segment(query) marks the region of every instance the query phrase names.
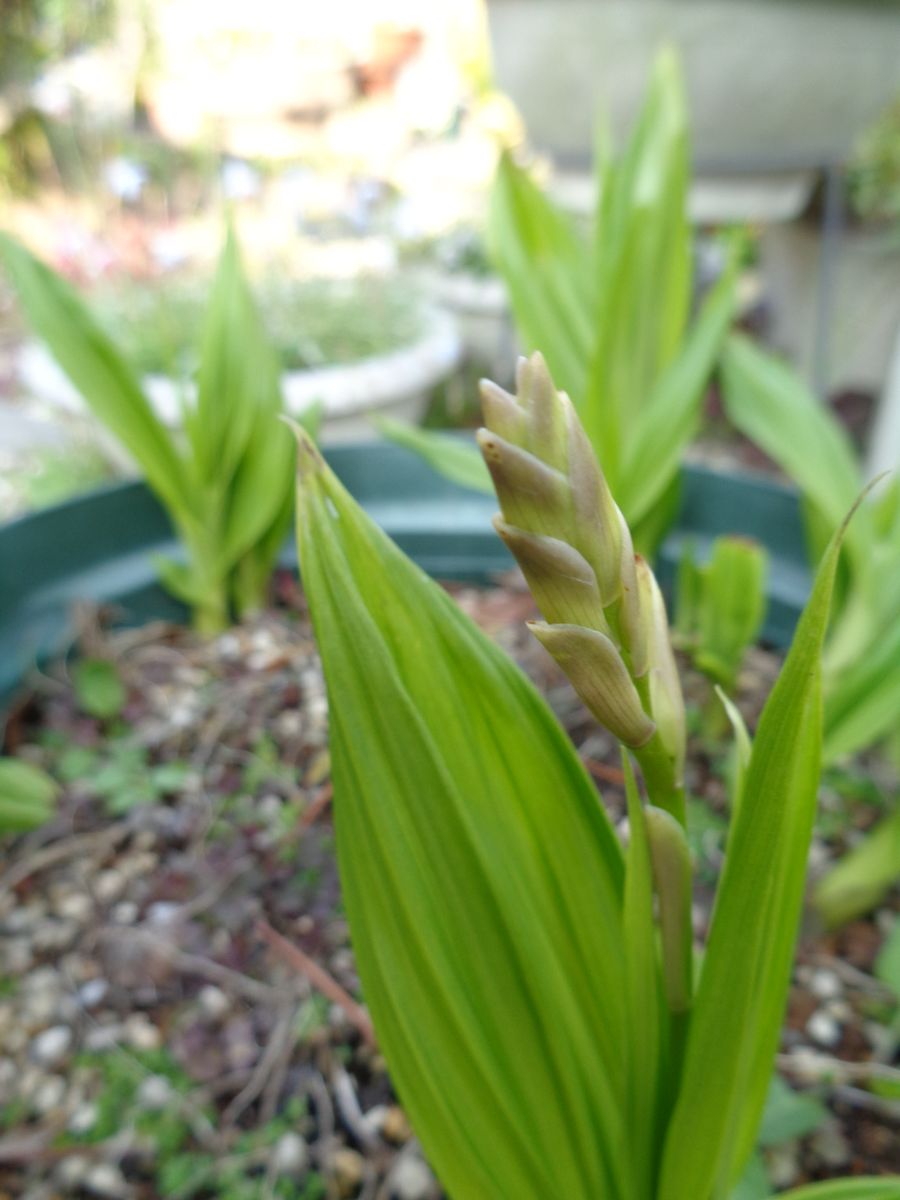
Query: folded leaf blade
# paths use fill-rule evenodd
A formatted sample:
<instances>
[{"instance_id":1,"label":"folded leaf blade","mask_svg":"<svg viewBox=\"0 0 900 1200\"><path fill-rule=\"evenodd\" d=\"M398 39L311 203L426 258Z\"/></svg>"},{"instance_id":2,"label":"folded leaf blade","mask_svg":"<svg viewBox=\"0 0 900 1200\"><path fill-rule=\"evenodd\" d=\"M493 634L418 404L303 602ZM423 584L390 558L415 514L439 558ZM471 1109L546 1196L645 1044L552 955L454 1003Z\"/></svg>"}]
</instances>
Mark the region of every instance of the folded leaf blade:
<instances>
[{"instance_id":1,"label":"folded leaf blade","mask_svg":"<svg viewBox=\"0 0 900 1200\"><path fill-rule=\"evenodd\" d=\"M679 1097L667 1134L659 1200L727 1197L750 1154L764 1106L781 1025L803 893L821 761L822 729L821 652L843 530L830 544L787 659L761 717L728 842L725 865L717 893L706 954L692 1018Z\"/></svg>"},{"instance_id":2,"label":"folded leaf blade","mask_svg":"<svg viewBox=\"0 0 900 1200\"><path fill-rule=\"evenodd\" d=\"M398 1089L431 1160L456 1200L512 1195L528 1200L555 1194L581 1199L634 1196L631 1163L615 1151L625 1134L626 1066L621 852L591 785L564 736L530 685L499 651L369 522L326 469L311 444L302 444L298 508L299 552L329 689L338 855L363 988Z\"/></svg>"}]
</instances>

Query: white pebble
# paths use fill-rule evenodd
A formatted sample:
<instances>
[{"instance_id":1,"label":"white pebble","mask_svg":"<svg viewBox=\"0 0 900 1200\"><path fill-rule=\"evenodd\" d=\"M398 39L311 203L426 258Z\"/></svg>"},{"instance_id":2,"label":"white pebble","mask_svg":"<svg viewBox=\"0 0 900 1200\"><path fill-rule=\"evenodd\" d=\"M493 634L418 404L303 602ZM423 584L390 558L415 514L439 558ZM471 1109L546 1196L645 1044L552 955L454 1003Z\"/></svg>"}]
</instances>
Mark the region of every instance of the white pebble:
<instances>
[{"instance_id":1,"label":"white pebble","mask_svg":"<svg viewBox=\"0 0 900 1200\"><path fill-rule=\"evenodd\" d=\"M101 1163L92 1167L85 1176L82 1185L86 1191L93 1195L111 1200L122 1200L127 1195L128 1191L126 1180L120 1169L115 1164Z\"/></svg>"},{"instance_id":2,"label":"white pebble","mask_svg":"<svg viewBox=\"0 0 900 1200\"><path fill-rule=\"evenodd\" d=\"M421 1159L405 1155L399 1159L391 1173L391 1187L398 1200L422 1200L429 1195L434 1183L431 1171Z\"/></svg>"},{"instance_id":3,"label":"white pebble","mask_svg":"<svg viewBox=\"0 0 900 1200\"><path fill-rule=\"evenodd\" d=\"M139 913L139 908L137 904L132 901L123 901L115 905L111 914L112 918L117 924L128 925L136 923Z\"/></svg>"},{"instance_id":4,"label":"white pebble","mask_svg":"<svg viewBox=\"0 0 900 1200\"><path fill-rule=\"evenodd\" d=\"M47 1114L61 1105L66 1095L66 1081L60 1076L52 1075L45 1078L34 1091L31 1101L32 1107L35 1112L42 1115Z\"/></svg>"},{"instance_id":5,"label":"white pebble","mask_svg":"<svg viewBox=\"0 0 900 1200\"><path fill-rule=\"evenodd\" d=\"M88 1103L78 1107L73 1113L68 1124L68 1131L77 1136L85 1135L92 1130L96 1124L99 1116L99 1110L96 1104Z\"/></svg>"},{"instance_id":6,"label":"white pebble","mask_svg":"<svg viewBox=\"0 0 900 1200\"><path fill-rule=\"evenodd\" d=\"M230 1009L230 1003L226 994L219 988L213 985L206 985L199 992L197 998L199 1006L206 1016L216 1020L221 1017Z\"/></svg>"},{"instance_id":7,"label":"white pebble","mask_svg":"<svg viewBox=\"0 0 900 1200\"><path fill-rule=\"evenodd\" d=\"M813 995L822 1000L828 1000L835 999L842 995L843 989L839 976L832 970L825 968L818 968L812 972L809 982L809 988Z\"/></svg>"},{"instance_id":8,"label":"white pebble","mask_svg":"<svg viewBox=\"0 0 900 1200\"><path fill-rule=\"evenodd\" d=\"M82 892L72 892L60 899L56 906L56 911L59 916L75 921L81 924L89 919L93 911L93 902L90 896Z\"/></svg>"},{"instance_id":9,"label":"white pebble","mask_svg":"<svg viewBox=\"0 0 900 1200\"><path fill-rule=\"evenodd\" d=\"M307 1167L309 1158L306 1143L301 1136L293 1132L286 1132L278 1139L273 1151L273 1167L278 1175L298 1178L303 1175Z\"/></svg>"},{"instance_id":10,"label":"white pebble","mask_svg":"<svg viewBox=\"0 0 900 1200\"><path fill-rule=\"evenodd\" d=\"M819 1159L829 1167L835 1168L840 1167L847 1163L851 1156L851 1151L846 1139L838 1126L830 1122L814 1133L812 1143L812 1149Z\"/></svg>"},{"instance_id":11,"label":"white pebble","mask_svg":"<svg viewBox=\"0 0 900 1200\"><path fill-rule=\"evenodd\" d=\"M82 1006L87 1009L93 1008L99 1005L106 996L109 989L108 981L100 977L86 981L79 989L78 998Z\"/></svg>"},{"instance_id":12,"label":"white pebble","mask_svg":"<svg viewBox=\"0 0 900 1200\"><path fill-rule=\"evenodd\" d=\"M45 1030L34 1039L31 1044L31 1056L40 1064L46 1066L54 1065L64 1059L70 1049L72 1041L72 1030L65 1026L55 1026Z\"/></svg>"},{"instance_id":13,"label":"white pebble","mask_svg":"<svg viewBox=\"0 0 900 1200\"><path fill-rule=\"evenodd\" d=\"M841 1028L839 1023L827 1012L823 1010L816 1010L806 1023L806 1031L813 1040L819 1044L830 1048L836 1046L841 1040Z\"/></svg>"},{"instance_id":14,"label":"white pebble","mask_svg":"<svg viewBox=\"0 0 900 1200\"><path fill-rule=\"evenodd\" d=\"M110 868L99 873L94 881L93 890L98 900L105 903L111 902L119 897L124 889L126 880L123 874L114 868Z\"/></svg>"},{"instance_id":15,"label":"white pebble","mask_svg":"<svg viewBox=\"0 0 900 1200\"><path fill-rule=\"evenodd\" d=\"M153 1111L164 1109L170 1101L172 1094L172 1088L170 1083L164 1076L152 1075L145 1078L140 1084L136 1094L137 1103L144 1109Z\"/></svg>"},{"instance_id":16,"label":"white pebble","mask_svg":"<svg viewBox=\"0 0 900 1200\"><path fill-rule=\"evenodd\" d=\"M60 1161L54 1173L56 1181L60 1187L67 1191L74 1191L80 1187L90 1166L90 1160L80 1155L69 1155Z\"/></svg>"},{"instance_id":17,"label":"white pebble","mask_svg":"<svg viewBox=\"0 0 900 1200\"><path fill-rule=\"evenodd\" d=\"M159 1030L150 1020L147 1016L141 1013L134 1013L127 1018L124 1024L125 1035L131 1046L137 1051L148 1051L158 1049L162 1042L162 1038Z\"/></svg>"}]
</instances>

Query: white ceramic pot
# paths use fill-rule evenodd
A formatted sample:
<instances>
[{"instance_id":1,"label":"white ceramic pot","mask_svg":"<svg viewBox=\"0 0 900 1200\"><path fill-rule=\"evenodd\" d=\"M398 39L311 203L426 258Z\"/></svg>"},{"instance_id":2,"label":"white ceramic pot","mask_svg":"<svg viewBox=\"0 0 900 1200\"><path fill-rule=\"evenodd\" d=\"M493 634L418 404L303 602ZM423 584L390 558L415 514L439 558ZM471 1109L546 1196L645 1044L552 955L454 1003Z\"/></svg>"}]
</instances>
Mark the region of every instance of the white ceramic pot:
<instances>
[{"instance_id":1,"label":"white ceramic pot","mask_svg":"<svg viewBox=\"0 0 900 1200\"><path fill-rule=\"evenodd\" d=\"M322 442L327 445L371 436L371 416L386 415L417 422L424 414L431 390L451 376L461 360L462 344L454 321L448 314L431 309L425 313L423 336L406 347L354 363L285 373L281 378L286 412L296 416L314 402L323 404ZM19 380L24 389L37 398L68 411L86 415L85 403L43 344L32 342L21 348L18 361ZM183 392L189 397L193 387L158 374L143 378L144 390L162 421L173 430L180 425ZM98 439L114 462L125 469L134 469L118 442L96 421Z\"/></svg>"}]
</instances>

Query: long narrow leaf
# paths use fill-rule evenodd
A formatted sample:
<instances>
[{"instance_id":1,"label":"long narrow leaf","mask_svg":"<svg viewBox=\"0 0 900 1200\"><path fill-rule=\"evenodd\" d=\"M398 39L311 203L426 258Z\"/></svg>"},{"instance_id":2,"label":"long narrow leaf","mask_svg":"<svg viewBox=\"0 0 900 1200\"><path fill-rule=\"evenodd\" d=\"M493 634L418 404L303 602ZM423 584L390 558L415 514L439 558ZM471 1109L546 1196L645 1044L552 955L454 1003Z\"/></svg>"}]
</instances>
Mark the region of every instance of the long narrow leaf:
<instances>
[{"instance_id":1,"label":"long narrow leaf","mask_svg":"<svg viewBox=\"0 0 900 1200\"><path fill-rule=\"evenodd\" d=\"M659 1200L689 1200L726 1197L750 1155L765 1102L782 1021L803 894L821 761L822 723L821 653L843 529L830 544L783 669L761 716L738 808L728 840L725 866L718 888L702 974L692 1018L679 1097L667 1135Z\"/></svg>"},{"instance_id":2,"label":"long narrow leaf","mask_svg":"<svg viewBox=\"0 0 900 1200\"><path fill-rule=\"evenodd\" d=\"M632 1200L635 1165L624 1155L627 1083L624 945L621 932L622 854L588 778L562 732L523 675L370 522L329 472L312 444L304 439L299 450L298 533L301 569L323 658L329 694L339 864L363 988L396 1085L427 1153L455 1200L495 1197Z\"/></svg>"},{"instance_id":3,"label":"long narrow leaf","mask_svg":"<svg viewBox=\"0 0 900 1200\"><path fill-rule=\"evenodd\" d=\"M140 466L148 482L183 525L191 522L192 501L188 491L183 463L168 432L156 416L131 369L95 321L74 289L9 235L0 233L0 257L26 317L95 415L118 438Z\"/></svg>"},{"instance_id":4,"label":"long narrow leaf","mask_svg":"<svg viewBox=\"0 0 900 1200\"><path fill-rule=\"evenodd\" d=\"M895 1176L887 1177L857 1177L825 1181L808 1185L783 1193L780 1200L900 1200L900 1178Z\"/></svg>"},{"instance_id":5,"label":"long narrow leaf","mask_svg":"<svg viewBox=\"0 0 900 1200\"><path fill-rule=\"evenodd\" d=\"M657 381L641 413L627 447L617 497L632 524L643 520L657 502L677 472L685 449L696 433L700 420L704 390L720 353L734 314L738 256L734 253L725 272L709 294L677 358Z\"/></svg>"},{"instance_id":6,"label":"long narrow leaf","mask_svg":"<svg viewBox=\"0 0 900 1200\"><path fill-rule=\"evenodd\" d=\"M453 482L476 491L493 494L493 485L482 457L476 445L449 434L422 429L387 417L374 418L375 426L379 433L387 439L417 454L436 471Z\"/></svg>"}]
</instances>

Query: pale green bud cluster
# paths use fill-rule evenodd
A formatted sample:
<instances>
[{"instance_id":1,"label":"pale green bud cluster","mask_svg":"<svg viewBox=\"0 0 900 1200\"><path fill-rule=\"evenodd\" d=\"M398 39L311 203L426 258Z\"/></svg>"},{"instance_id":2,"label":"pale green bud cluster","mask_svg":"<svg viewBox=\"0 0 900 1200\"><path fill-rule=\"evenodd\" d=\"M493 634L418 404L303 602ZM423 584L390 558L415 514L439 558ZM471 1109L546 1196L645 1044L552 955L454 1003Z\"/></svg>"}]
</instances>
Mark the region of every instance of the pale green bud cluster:
<instances>
[{"instance_id":1,"label":"pale green bud cluster","mask_svg":"<svg viewBox=\"0 0 900 1200\"><path fill-rule=\"evenodd\" d=\"M540 353L519 361L516 396L485 380L481 388L485 426L477 437L503 512L494 525L518 561L545 621L530 628L557 660L590 710L619 740L634 750L650 786L680 797L685 745L684 708L663 601L650 567L634 554L630 532L600 469L591 444L567 395L557 392ZM677 812L681 799L675 798L670 807Z\"/></svg>"}]
</instances>

